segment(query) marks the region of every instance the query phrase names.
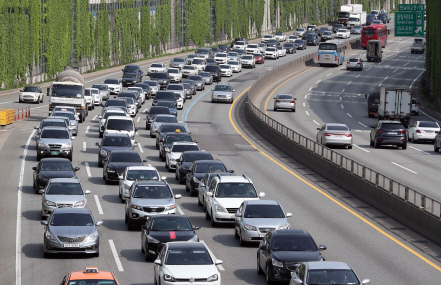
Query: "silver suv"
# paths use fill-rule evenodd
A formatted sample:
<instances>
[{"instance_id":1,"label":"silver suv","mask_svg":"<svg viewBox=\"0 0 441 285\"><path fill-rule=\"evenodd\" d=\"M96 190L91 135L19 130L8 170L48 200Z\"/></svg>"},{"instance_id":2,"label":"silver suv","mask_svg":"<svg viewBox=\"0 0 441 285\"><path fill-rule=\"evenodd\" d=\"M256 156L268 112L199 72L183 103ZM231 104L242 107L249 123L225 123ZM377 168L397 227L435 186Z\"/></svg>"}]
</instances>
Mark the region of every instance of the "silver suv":
<instances>
[{"instance_id":1,"label":"silver suv","mask_svg":"<svg viewBox=\"0 0 441 285\"><path fill-rule=\"evenodd\" d=\"M67 158L72 161L73 146L72 142L75 138L67 128L57 127L46 127L42 129L41 135L36 136L37 161L44 157L62 157Z\"/></svg>"},{"instance_id":2,"label":"silver suv","mask_svg":"<svg viewBox=\"0 0 441 285\"><path fill-rule=\"evenodd\" d=\"M226 102L233 103L234 99L234 94L235 90L233 89L232 88L230 84L226 83L221 83L223 84L218 84L212 89L212 102Z\"/></svg>"}]
</instances>

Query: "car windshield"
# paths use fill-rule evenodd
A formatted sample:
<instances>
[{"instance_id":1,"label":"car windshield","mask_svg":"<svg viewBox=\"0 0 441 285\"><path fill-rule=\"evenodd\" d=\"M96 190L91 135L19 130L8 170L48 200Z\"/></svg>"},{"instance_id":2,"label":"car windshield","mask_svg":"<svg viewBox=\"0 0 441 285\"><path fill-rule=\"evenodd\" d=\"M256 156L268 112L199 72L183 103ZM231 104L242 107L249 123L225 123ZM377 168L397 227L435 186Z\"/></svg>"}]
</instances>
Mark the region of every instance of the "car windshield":
<instances>
[{"instance_id":1,"label":"car windshield","mask_svg":"<svg viewBox=\"0 0 441 285\"><path fill-rule=\"evenodd\" d=\"M192 162L198 160L213 160L213 157L208 153L201 153L193 154L195 153L186 154L184 153L183 157L183 161L186 162Z\"/></svg>"},{"instance_id":2,"label":"car windshield","mask_svg":"<svg viewBox=\"0 0 441 285\"><path fill-rule=\"evenodd\" d=\"M131 73L136 72L140 69L139 68L138 66L125 66L124 71L125 72L129 72Z\"/></svg>"},{"instance_id":3,"label":"car windshield","mask_svg":"<svg viewBox=\"0 0 441 285\"><path fill-rule=\"evenodd\" d=\"M106 84L119 84L119 80L117 79L107 79L103 82Z\"/></svg>"},{"instance_id":4,"label":"car windshield","mask_svg":"<svg viewBox=\"0 0 441 285\"><path fill-rule=\"evenodd\" d=\"M172 60L174 61L172 62L177 63L183 63L186 61L182 58L176 58Z\"/></svg>"},{"instance_id":5,"label":"car windshield","mask_svg":"<svg viewBox=\"0 0 441 285\"><path fill-rule=\"evenodd\" d=\"M361 29L363 27L359 26L354 26L353 29Z\"/></svg>"},{"instance_id":6,"label":"car windshield","mask_svg":"<svg viewBox=\"0 0 441 285\"><path fill-rule=\"evenodd\" d=\"M327 31L322 34L324 35L332 35L332 32L328 31Z\"/></svg>"},{"instance_id":7,"label":"car windshield","mask_svg":"<svg viewBox=\"0 0 441 285\"><path fill-rule=\"evenodd\" d=\"M105 107L112 106L121 106L126 107L126 102L122 100L107 100L106 103Z\"/></svg>"},{"instance_id":8,"label":"car windshield","mask_svg":"<svg viewBox=\"0 0 441 285\"><path fill-rule=\"evenodd\" d=\"M216 85L216 88L215 86L214 91L218 91L231 92L232 90L231 86L229 85Z\"/></svg>"},{"instance_id":9,"label":"car windshield","mask_svg":"<svg viewBox=\"0 0 441 285\"><path fill-rule=\"evenodd\" d=\"M80 98L82 97L83 89L82 85L74 85L58 84L54 83L52 86L52 92L51 96L54 97L59 97Z\"/></svg>"},{"instance_id":10,"label":"car windshield","mask_svg":"<svg viewBox=\"0 0 441 285\"><path fill-rule=\"evenodd\" d=\"M268 44L276 44L277 42L277 40L273 39L272 39L268 41Z\"/></svg>"},{"instance_id":11,"label":"car windshield","mask_svg":"<svg viewBox=\"0 0 441 285\"><path fill-rule=\"evenodd\" d=\"M158 73L154 73L151 78L154 79L152 78L161 79L167 79L168 77L167 73L163 73L157 72Z\"/></svg>"},{"instance_id":12,"label":"car windshield","mask_svg":"<svg viewBox=\"0 0 441 285\"><path fill-rule=\"evenodd\" d=\"M202 54L208 54L208 50L206 49L199 49L198 48L197 53Z\"/></svg>"},{"instance_id":13,"label":"car windshield","mask_svg":"<svg viewBox=\"0 0 441 285\"><path fill-rule=\"evenodd\" d=\"M109 130L116 130L133 131L133 121L131 120L110 119L109 119L107 122L107 127L105 127Z\"/></svg>"},{"instance_id":14,"label":"car windshield","mask_svg":"<svg viewBox=\"0 0 441 285\"><path fill-rule=\"evenodd\" d=\"M339 125L328 125L326 129L329 130L347 131L349 131L349 128L347 126Z\"/></svg>"},{"instance_id":15,"label":"car windshield","mask_svg":"<svg viewBox=\"0 0 441 285\"><path fill-rule=\"evenodd\" d=\"M52 218L50 224L52 226L78 226L76 227L83 226L93 226L93 220L90 214L82 213L57 213L52 216Z\"/></svg>"},{"instance_id":16,"label":"car windshield","mask_svg":"<svg viewBox=\"0 0 441 285\"><path fill-rule=\"evenodd\" d=\"M296 31L305 31L305 29L303 28L297 28Z\"/></svg>"},{"instance_id":17,"label":"car windshield","mask_svg":"<svg viewBox=\"0 0 441 285\"><path fill-rule=\"evenodd\" d=\"M126 117L126 114L125 113L115 112L106 112L103 117L103 119L106 119L111 116L115 116Z\"/></svg>"},{"instance_id":18,"label":"car windshield","mask_svg":"<svg viewBox=\"0 0 441 285\"><path fill-rule=\"evenodd\" d=\"M131 147L131 141L129 137L127 136L106 136L103 138L103 142L102 145L105 146L114 146L127 147Z\"/></svg>"},{"instance_id":19,"label":"car windshield","mask_svg":"<svg viewBox=\"0 0 441 285\"><path fill-rule=\"evenodd\" d=\"M374 35L376 34L376 30L374 29L364 29L363 32L364 35Z\"/></svg>"},{"instance_id":20,"label":"car windshield","mask_svg":"<svg viewBox=\"0 0 441 285\"><path fill-rule=\"evenodd\" d=\"M392 129L396 130L395 129L399 130L400 129L404 129L403 125L401 124L394 124L388 123L384 123L382 124L381 125L381 129Z\"/></svg>"},{"instance_id":21,"label":"car windshield","mask_svg":"<svg viewBox=\"0 0 441 285\"><path fill-rule=\"evenodd\" d=\"M91 89L92 94L99 94L99 90L95 89Z\"/></svg>"},{"instance_id":22,"label":"car windshield","mask_svg":"<svg viewBox=\"0 0 441 285\"><path fill-rule=\"evenodd\" d=\"M205 71L215 72L219 72L219 67L215 65L209 65L205 67Z\"/></svg>"},{"instance_id":23,"label":"car windshield","mask_svg":"<svg viewBox=\"0 0 441 285\"><path fill-rule=\"evenodd\" d=\"M168 73L177 74L179 73L179 70L177 69L168 69Z\"/></svg>"},{"instance_id":24,"label":"car windshield","mask_svg":"<svg viewBox=\"0 0 441 285\"><path fill-rule=\"evenodd\" d=\"M221 57L219 58L227 57L227 54L225 53L220 53L216 54L216 57Z\"/></svg>"},{"instance_id":25,"label":"car windshield","mask_svg":"<svg viewBox=\"0 0 441 285\"><path fill-rule=\"evenodd\" d=\"M114 280L98 279L76 279L73 281L68 281L70 282L66 285L80 285L78 284L85 285L116 285L116 284Z\"/></svg>"},{"instance_id":26,"label":"car windshield","mask_svg":"<svg viewBox=\"0 0 441 285\"><path fill-rule=\"evenodd\" d=\"M246 55L241 58L245 60L250 60L254 58L252 57L254 56Z\"/></svg>"},{"instance_id":27,"label":"car windshield","mask_svg":"<svg viewBox=\"0 0 441 285\"><path fill-rule=\"evenodd\" d=\"M250 44L252 45L248 45L247 48L258 48L258 45L254 44Z\"/></svg>"},{"instance_id":28,"label":"car windshield","mask_svg":"<svg viewBox=\"0 0 441 285\"><path fill-rule=\"evenodd\" d=\"M216 192L216 197L223 198L258 198L257 193L252 183L219 183Z\"/></svg>"},{"instance_id":29,"label":"car windshield","mask_svg":"<svg viewBox=\"0 0 441 285\"><path fill-rule=\"evenodd\" d=\"M66 123L63 121L48 120L44 120L46 121L43 121L40 127L41 128L47 127L50 126L62 127L66 127Z\"/></svg>"},{"instance_id":30,"label":"car windshield","mask_svg":"<svg viewBox=\"0 0 441 285\"><path fill-rule=\"evenodd\" d=\"M191 89L191 85L187 83L183 83L184 89Z\"/></svg>"},{"instance_id":31,"label":"car windshield","mask_svg":"<svg viewBox=\"0 0 441 285\"><path fill-rule=\"evenodd\" d=\"M243 42L239 42L241 41L234 43L237 45L245 45L245 43Z\"/></svg>"},{"instance_id":32,"label":"car windshield","mask_svg":"<svg viewBox=\"0 0 441 285\"><path fill-rule=\"evenodd\" d=\"M337 50L337 46L336 44L328 43L322 43L321 45L320 43L319 50Z\"/></svg>"},{"instance_id":33,"label":"car windshield","mask_svg":"<svg viewBox=\"0 0 441 285\"><path fill-rule=\"evenodd\" d=\"M165 141L170 144L171 143L179 141L186 142L192 142L192 140L190 136L171 135L168 135Z\"/></svg>"},{"instance_id":34,"label":"car windshield","mask_svg":"<svg viewBox=\"0 0 441 285\"><path fill-rule=\"evenodd\" d=\"M237 57L238 55L238 53L236 52L231 52L227 54L231 57Z\"/></svg>"},{"instance_id":35,"label":"car windshield","mask_svg":"<svg viewBox=\"0 0 441 285\"><path fill-rule=\"evenodd\" d=\"M149 111L148 115L163 114L168 114L171 112L168 109L164 108L158 108L152 107ZM173 102L170 103L174 104Z\"/></svg>"},{"instance_id":36,"label":"car windshield","mask_svg":"<svg viewBox=\"0 0 441 285\"><path fill-rule=\"evenodd\" d=\"M24 92L34 92L38 93L39 91L39 87L33 86L26 86L23 91Z\"/></svg>"},{"instance_id":37,"label":"car windshield","mask_svg":"<svg viewBox=\"0 0 441 285\"><path fill-rule=\"evenodd\" d=\"M125 75L124 73L124 78L136 78L137 76L137 74L133 73L126 73Z\"/></svg>"},{"instance_id":38,"label":"car windshield","mask_svg":"<svg viewBox=\"0 0 441 285\"><path fill-rule=\"evenodd\" d=\"M177 123L177 120L175 116L158 116L155 118L155 122L164 123ZM171 104L173 104L172 101Z\"/></svg>"},{"instance_id":39,"label":"car windshield","mask_svg":"<svg viewBox=\"0 0 441 285\"><path fill-rule=\"evenodd\" d=\"M133 196L135 198L139 198L158 199L171 198L173 197L171 192L167 186L162 185L158 185L156 186L152 185L148 186L139 185L135 188Z\"/></svg>"},{"instance_id":40,"label":"car windshield","mask_svg":"<svg viewBox=\"0 0 441 285\"><path fill-rule=\"evenodd\" d=\"M157 218L153 219L150 225L150 230L153 231L192 231L193 229L188 219L186 218L173 218L166 217L168 218Z\"/></svg>"},{"instance_id":41,"label":"car windshield","mask_svg":"<svg viewBox=\"0 0 441 285\"><path fill-rule=\"evenodd\" d=\"M46 191L47 196L48 195L83 195L83 191L80 183L50 183Z\"/></svg>"},{"instance_id":42,"label":"car windshield","mask_svg":"<svg viewBox=\"0 0 441 285\"><path fill-rule=\"evenodd\" d=\"M156 86L159 84L155 81L144 81L144 83L148 84L150 86Z\"/></svg>"},{"instance_id":43,"label":"car windshield","mask_svg":"<svg viewBox=\"0 0 441 285\"><path fill-rule=\"evenodd\" d=\"M325 269L316 269L312 270L309 270L306 279L307 284L338 284L342 285L351 284L358 284L360 283L356 276L352 270Z\"/></svg>"},{"instance_id":44,"label":"car windshield","mask_svg":"<svg viewBox=\"0 0 441 285\"><path fill-rule=\"evenodd\" d=\"M349 18L348 22L349 21L358 21L358 18L356 17L352 17L354 18Z\"/></svg>"},{"instance_id":45,"label":"car windshield","mask_svg":"<svg viewBox=\"0 0 441 285\"><path fill-rule=\"evenodd\" d=\"M85 96L91 96L92 94L91 90L89 89L85 89Z\"/></svg>"},{"instance_id":46,"label":"car windshield","mask_svg":"<svg viewBox=\"0 0 441 285\"><path fill-rule=\"evenodd\" d=\"M111 153L109 160L111 162L129 162L140 163L142 162L140 157L138 153L134 152L130 152L129 151L125 152Z\"/></svg>"},{"instance_id":47,"label":"car windshield","mask_svg":"<svg viewBox=\"0 0 441 285\"><path fill-rule=\"evenodd\" d=\"M177 133L182 132L186 132L186 130L184 126L176 125L172 125L163 124L160 128L160 132L164 133L169 132L175 132Z\"/></svg>"},{"instance_id":48,"label":"car windshield","mask_svg":"<svg viewBox=\"0 0 441 285\"><path fill-rule=\"evenodd\" d=\"M284 46L286 48L291 48L295 46L291 43L285 43Z\"/></svg>"},{"instance_id":49,"label":"car windshield","mask_svg":"<svg viewBox=\"0 0 441 285\"><path fill-rule=\"evenodd\" d=\"M187 65L183 67L183 70L195 70L196 67L189 65Z\"/></svg>"},{"instance_id":50,"label":"car windshield","mask_svg":"<svg viewBox=\"0 0 441 285\"><path fill-rule=\"evenodd\" d=\"M204 60L203 59L199 59L195 58L192 62L194 64L203 64L204 62Z\"/></svg>"},{"instance_id":51,"label":"car windshield","mask_svg":"<svg viewBox=\"0 0 441 285\"><path fill-rule=\"evenodd\" d=\"M248 205L245 210L244 217L245 218L285 218L284 212L283 211L280 206L281 205Z\"/></svg>"},{"instance_id":52,"label":"car windshield","mask_svg":"<svg viewBox=\"0 0 441 285\"><path fill-rule=\"evenodd\" d=\"M164 67L160 64L154 63L150 65L152 66L151 67L157 68L161 68Z\"/></svg>"},{"instance_id":53,"label":"car windshield","mask_svg":"<svg viewBox=\"0 0 441 285\"><path fill-rule=\"evenodd\" d=\"M286 94L280 94L276 97L279 99L292 99L293 97L292 95Z\"/></svg>"},{"instance_id":54,"label":"car windshield","mask_svg":"<svg viewBox=\"0 0 441 285\"><path fill-rule=\"evenodd\" d=\"M238 65L240 64L236 61L231 61L227 63L230 65Z\"/></svg>"},{"instance_id":55,"label":"car windshield","mask_svg":"<svg viewBox=\"0 0 441 285\"><path fill-rule=\"evenodd\" d=\"M346 29L339 29L338 32L345 33L346 33Z\"/></svg>"},{"instance_id":56,"label":"car windshield","mask_svg":"<svg viewBox=\"0 0 441 285\"><path fill-rule=\"evenodd\" d=\"M201 75L203 77L210 77L211 76L210 73L206 72L200 72L199 75Z\"/></svg>"},{"instance_id":57,"label":"car windshield","mask_svg":"<svg viewBox=\"0 0 441 285\"><path fill-rule=\"evenodd\" d=\"M436 128L439 128L439 125L435 122L420 122L419 125L419 127Z\"/></svg>"},{"instance_id":58,"label":"car windshield","mask_svg":"<svg viewBox=\"0 0 441 285\"><path fill-rule=\"evenodd\" d=\"M69 139L69 132L65 130L58 130L46 129L42 131L41 138L47 138L64 139Z\"/></svg>"},{"instance_id":59,"label":"car windshield","mask_svg":"<svg viewBox=\"0 0 441 285\"><path fill-rule=\"evenodd\" d=\"M230 69L230 65L220 65L220 68L223 69Z\"/></svg>"},{"instance_id":60,"label":"car windshield","mask_svg":"<svg viewBox=\"0 0 441 285\"><path fill-rule=\"evenodd\" d=\"M168 101L159 101L156 106L163 106L169 108L174 108L174 109L176 108L175 103Z\"/></svg>"},{"instance_id":61,"label":"car windshield","mask_svg":"<svg viewBox=\"0 0 441 285\"><path fill-rule=\"evenodd\" d=\"M317 251L317 248L314 242L311 237L307 236L278 236L273 239L272 246L272 250L277 251ZM337 283L335 284L339 284L341 283Z\"/></svg>"},{"instance_id":62,"label":"car windshield","mask_svg":"<svg viewBox=\"0 0 441 285\"><path fill-rule=\"evenodd\" d=\"M201 81L202 79L203 78L199 75L190 75L192 76L188 76L189 81L190 80L197 81Z\"/></svg>"},{"instance_id":63,"label":"car windshield","mask_svg":"<svg viewBox=\"0 0 441 285\"><path fill-rule=\"evenodd\" d=\"M307 38L314 38L317 36L314 34L309 34L308 33Z\"/></svg>"},{"instance_id":64,"label":"car windshield","mask_svg":"<svg viewBox=\"0 0 441 285\"><path fill-rule=\"evenodd\" d=\"M72 164L71 166L70 162L60 161L43 161L40 163L40 167L41 171L73 171Z\"/></svg>"},{"instance_id":65,"label":"car windshield","mask_svg":"<svg viewBox=\"0 0 441 285\"><path fill-rule=\"evenodd\" d=\"M305 42L302 40L295 40L295 42L293 43L298 44L302 44Z\"/></svg>"},{"instance_id":66,"label":"car windshield","mask_svg":"<svg viewBox=\"0 0 441 285\"><path fill-rule=\"evenodd\" d=\"M174 145L172 149L172 152L176 152L193 151L199 151L199 147L196 145Z\"/></svg>"},{"instance_id":67,"label":"car windshield","mask_svg":"<svg viewBox=\"0 0 441 285\"><path fill-rule=\"evenodd\" d=\"M359 59L349 59L349 62L359 62Z\"/></svg>"},{"instance_id":68,"label":"car windshield","mask_svg":"<svg viewBox=\"0 0 441 285\"><path fill-rule=\"evenodd\" d=\"M170 265L207 265L214 264L208 252L205 248L190 249L186 248L187 249L169 249L167 253L165 264Z\"/></svg>"},{"instance_id":69,"label":"car windshield","mask_svg":"<svg viewBox=\"0 0 441 285\"><path fill-rule=\"evenodd\" d=\"M168 85L167 90L183 90L183 86L181 85Z\"/></svg>"},{"instance_id":70,"label":"car windshield","mask_svg":"<svg viewBox=\"0 0 441 285\"><path fill-rule=\"evenodd\" d=\"M66 117L70 119L68 120L76 120L76 117L74 113L70 112L55 112L51 115L54 116Z\"/></svg>"},{"instance_id":71,"label":"car windshield","mask_svg":"<svg viewBox=\"0 0 441 285\"><path fill-rule=\"evenodd\" d=\"M143 169L139 170L128 170L126 177L126 180L132 181L141 180L159 180L158 172L154 170L146 170Z\"/></svg>"},{"instance_id":72,"label":"car windshield","mask_svg":"<svg viewBox=\"0 0 441 285\"><path fill-rule=\"evenodd\" d=\"M274 48L267 48L266 51L273 52L277 50Z\"/></svg>"}]
</instances>

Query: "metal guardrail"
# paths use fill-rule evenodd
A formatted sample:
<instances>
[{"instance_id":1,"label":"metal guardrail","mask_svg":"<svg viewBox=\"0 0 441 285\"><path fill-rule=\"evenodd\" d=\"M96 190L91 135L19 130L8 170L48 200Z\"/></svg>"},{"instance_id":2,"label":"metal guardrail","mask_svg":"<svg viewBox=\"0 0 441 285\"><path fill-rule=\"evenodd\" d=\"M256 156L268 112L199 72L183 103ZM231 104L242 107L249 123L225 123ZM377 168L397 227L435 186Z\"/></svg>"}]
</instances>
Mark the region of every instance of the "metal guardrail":
<instances>
[{"instance_id":1,"label":"metal guardrail","mask_svg":"<svg viewBox=\"0 0 441 285\"><path fill-rule=\"evenodd\" d=\"M337 167L344 169L377 187L402 200L413 205L419 209L428 213L439 219L441 218L441 202L396 181L337 152L302 135L273 119L267 115L254 105L252 100L266 87L280 78L279 72L292 72L308 63L312 63L313 59L317 56L317 52L309 55L303 56L266 72L265 74L259 77L251 87L248 93L248 101L246 106L252 114L271 128L290 140L308 150L312 153L332 162Z\"/></svg>"}]
</instances>

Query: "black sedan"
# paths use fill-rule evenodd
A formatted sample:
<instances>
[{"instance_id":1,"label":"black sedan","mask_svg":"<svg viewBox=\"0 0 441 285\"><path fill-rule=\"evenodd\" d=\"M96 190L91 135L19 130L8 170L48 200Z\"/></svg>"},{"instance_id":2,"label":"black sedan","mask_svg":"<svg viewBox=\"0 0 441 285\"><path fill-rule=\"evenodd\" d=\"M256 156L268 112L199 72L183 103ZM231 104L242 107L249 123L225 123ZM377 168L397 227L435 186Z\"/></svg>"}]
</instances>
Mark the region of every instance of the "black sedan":
<instances>
[{"instance_id":1,"label":"black sedan","mask_svg":"<svg viewBox=\"0 0 441 285\"><path fill-rule=\"evenodd\" d=\"M108 157L110 152L116 150L134 150L134 148L138 144L133 144L128 134L120 134L108 134L102 139L101 143L96 143L99 149L98 154L98 166L101 167L103 166L103 160Z\"/></svg>"},{"instance_id":2,"label":"black sedan","mask_svg":"<svg viewBox=\"0 0 441 285\"><path fill-rule=\"evenodd\" d=\"M125 87L133 85L137 83L143 82L142 81L142 77L137 73L124 73L122 80L122 84L124 88Z\"/></svg>"},{"instance_id":3,"label":"black sedan","mask_svg":"<svg viewBox=\"0 0 441 285\"><path fill-rule=\"evenodd\" d=\"M306 49L307 43L306 45L306 41L302 40L295 40L294 43L294 47L295 45L296 49L302 49L302 50Z\"/></svg>"},{"instance_id":4,"label":"black sedan","mask_svg":"<svg viewBox=\"0 0 441 285\"><path fill-rule=\"evenodd\" d=\"M290 54L296 53L296 49L297 49L294 44L295 43L285 43L283 46L283 47L286 51L286 53L292 53Z\"/></svg>"},{"instance_id":5,"label":"black sedan","mask_svg":"<svg viewBox=\"0 0 441 285\"><path fill-rule=\"evenodd\" d=\"M45 188L50 178L77 178L75 173L81 169L78 167L73 167L69 159L61 158L45 158L41 159L37 166L32 168L34 170L33 177L33 186L37 193L41 189Z\"/></svg>"},{"instance_id":6,"label":"black sedan","mask_svg":"<svg viewBox=\"0 0 441 285\"><path fill-rule=\"evenodd\" d=\"M228 172L225 166L221 161L217 160L198 160L193 162L188 171L186 177L186 191L189 191L192 196L197 196L197 189L201 180L207 173L220 172Z\"/></svg>"},{"instance_id":7,"label":"black sedan","mask_svg":"<svg viewBox=\"0 0 441 285\"><path fill-rule=\"evenodd\" d=\"M188 133L180 133L170 132L165 134L163 138L159 140L158 144L159 148L159 156L164 162L166 157L166 153L170 151L169 147L170 149L171 144L178 141L187 142L193 142L192 136ZM194 141L195 142L197 143L197 141Z\"/></svg>"},{"instance_id":8,"label":"black sedan","mask_svg":"<svg viewBox=\"0 0 441 285\"><path fill-rule=\"evenodd\" d=\"M214 159L210 153L205 151L186 151L181 154L181 155L176 161L176 171L175 178L180 181L179 182L180 184L184 184L185 182L186 175L189 170L192 163L197 160L214 160Z\"/></svg>"},{"instance_id":9,"label":"black sedan","mask_svg":"<svg viewBox=\"0 0 441 285\"><path fill-rule=\"evenodd\" d=\"M300 262L317 261L323 261L324 259L320 252L321 251L326 249L326 247L322 245L318 247L309 233L303 230L298 230L290 229L288 230L278 230L270 232L261 240L257 254L257 265L258 273L266 275L267 283L269 284L274 281L282 281L289 282L291 277L291 271L294 271Z\"/></svg>"},{"instance_id":10,"label":"black sedan","mask_svg":"<svg viewBox=\"0 0 441 285\"><path fill-rule=\"evenodd\" d=\"M120 177L122 176L124 171L126 167L131 166L144 166L143 162L147 162L147 160L142 160L140 156L136 151L122 150L116 150L110 152L108 158L103 160L103 178L108 185L112 181L119 181Z\"/></svg>"},{"instance_id":11,"label":"black sedan","mask_svg":"<svg viewBox=\"0 0 441 285\"><path fill-rule=\"evenodd\" d=\"M153 106L148 110L147 114L146 123L146 130L150 130L150 126L153 121L158 114L165 114L169 115L170 114L170 110L168 107L160 106Z\"/></svg>"},{"instance_id":12,"label":"black sedan","mask_svg":"<svg viewBox=\"0 0 441 285\"><path fill-rule=\"evenodd\" d=\"M160 139L162 139L166 133L172 132L181 133L191 133L189 132L188 132L183 124L177 123L165 123L161 125L157 131L156 136L156 145L157 149L159 149L159 145Z\"/></svg>"},{"instance_id":13,"label":"black sedan","mask_svg":"<svg viewBox=\"0 0 441 285\"><path fill-rule=\"evenodd\" d=\"M200 229L200 226L193 226L188 218L189 217L178 215L157 215L155 216L151 216L146 222L146 224L141 226L142 230L141 235L141 249L144 255L146 261L153 261L156 257L159 251L164 244L168 242L183 241L197 242L200 240L194 231Z\"/></svg>"}]
</instances>

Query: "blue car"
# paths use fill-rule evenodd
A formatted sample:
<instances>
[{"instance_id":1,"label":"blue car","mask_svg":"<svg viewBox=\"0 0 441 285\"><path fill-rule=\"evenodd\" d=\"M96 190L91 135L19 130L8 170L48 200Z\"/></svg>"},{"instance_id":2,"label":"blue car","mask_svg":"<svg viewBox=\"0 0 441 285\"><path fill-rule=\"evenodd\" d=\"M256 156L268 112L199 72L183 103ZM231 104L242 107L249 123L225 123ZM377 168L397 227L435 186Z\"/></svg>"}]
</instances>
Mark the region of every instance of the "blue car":
<instances>
[{"instance_id":1,"label":"blue car","mask_svg":"<svg viewBox=\"0 0 441 285\"><path fill-rule=\"evenodd\" d=\"M319 43L319 39L318 35L314 33L311 33L307 35L306 39L307 45L315 45L315 46Z\"/></svg>"},{"instance_id":2,"label":"blue car","mask_svg":"<svg viewBox=\"0 0 441 285\"><path fill-rule=\"evenodd\" d=\"M389 17L387 13L382 13L378 15L377 19L382 21L385 24L390 22L390 21Z\"/></svg>"},{"instance_id":3,"label":"blue car","mask_svg":"<svg viewBox=\"0 0 441 285\"><path fill-rule=\"evenodd\" d=\"M377 17L373 14L369 14L368 16L367 14L366 23L367 26L372 24L372 23L376 18Z\"/></svg>"},{"instance_id":4,"label":"blue car","mask_svg":"<svg viewBox=\"0 0 441 285\"><path fill-rule=\"evenodd\" d=\"M173 116L177 117L177 109L175 103L170 101L158 101L156 106L161 106L168 107L171 115L175 115Z\"/></svg>"}]
</instances>

